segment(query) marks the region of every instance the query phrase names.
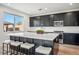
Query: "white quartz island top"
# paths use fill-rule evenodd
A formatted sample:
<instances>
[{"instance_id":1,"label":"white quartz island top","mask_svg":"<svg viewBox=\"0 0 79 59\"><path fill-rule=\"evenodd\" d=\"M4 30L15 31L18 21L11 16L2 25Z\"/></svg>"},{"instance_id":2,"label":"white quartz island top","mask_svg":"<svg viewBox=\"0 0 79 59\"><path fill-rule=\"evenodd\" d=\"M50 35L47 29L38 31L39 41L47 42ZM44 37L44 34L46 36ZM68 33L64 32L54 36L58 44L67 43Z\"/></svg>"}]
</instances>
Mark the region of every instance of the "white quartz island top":
<instances>
[{"instance_id":1,"label":"white quartz island top","mask_svg":"<svg viewBox=\"0 0 79 59\"><path fill-rule=\"evenodd\" d=\"M53 41L57 36L59 36L60 33L48 33L40 34L28 32L24 32L26 33L13 33L8 35L11 36L16 36L23 37L36 39L45 40L49 40Z\"/></svg>"}]
</instances>

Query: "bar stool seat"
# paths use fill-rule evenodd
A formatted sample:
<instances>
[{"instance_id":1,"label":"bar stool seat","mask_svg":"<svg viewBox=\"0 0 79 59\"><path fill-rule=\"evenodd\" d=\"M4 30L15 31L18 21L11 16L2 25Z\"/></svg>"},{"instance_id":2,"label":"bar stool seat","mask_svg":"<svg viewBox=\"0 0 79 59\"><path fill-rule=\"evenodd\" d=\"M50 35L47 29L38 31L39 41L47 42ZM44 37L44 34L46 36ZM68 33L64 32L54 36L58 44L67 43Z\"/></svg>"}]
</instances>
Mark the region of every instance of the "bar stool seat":
<instances>
[{"instance_id":1,"label":"bar stool seat","mask_svg":"<svg viewBox=\"0 0 79 59\"><path fill-rule=\"evenodd\" d=\"M6 40L2 43L9 44L10 44L10 40Z\"/></svg>"},{"instance_id":2,"label":"bar stool seat","mask_svg":"<svg viewBox=\"0 0 79 59\"><path fill-rule=\"evenodd\" d=\"M26 49L30 49L30 48L34 47L34 44L26 43L22 44L21 43L21 47Z\"/></svg>"},{"instance_id":3,"label":"bar stool seat","mask_svg":"<svg viewBox=\"0 0 79 59\"><path fill-rule=\"evenodd\" d=\"M36 48L35 51L36 53L48 55L51 53L52 48L48 47L40 46Z\"/></svg>"},{"instance_id":4,"label":"bar stool seat","mask_svg":"<svg viewBox=\"0 0 79 59\"><path fill-rule=\"evenodd\" d=\"M22 44L24 42L13 41L9 43L11 44L10 45L14 46L18 46Z\"/></svg>"},{"instance_id":5,"label":"bar stool seat","mask_svg":"<svg viewBox=\"0 0 79 59\"><path fill-rule=\"evenodd\" d=\"M21 48L25 49L25 53L24 51L25 54L27 49L27 53L28 55L30 51L31 54L33 51L32 51L34 47L34 44L26 42L27 43L21 44L20 48ZM21 50L20 52L22 52L22 49Z\"/></svg>"},{"instance_id":6,"label":"bar stool seat","mask_svg":"<svg viewBox=\"0 0 79 59\"><path fill-rule=\"evenodd\" d=\"M16 54L15 53L15 51L18 52L16 53L17 55L20 50L20 45L24 42L12 41L10 43L11 50L11 54ZM12 53L12 48L14 52Z\"/></svg>"}]
</instances>

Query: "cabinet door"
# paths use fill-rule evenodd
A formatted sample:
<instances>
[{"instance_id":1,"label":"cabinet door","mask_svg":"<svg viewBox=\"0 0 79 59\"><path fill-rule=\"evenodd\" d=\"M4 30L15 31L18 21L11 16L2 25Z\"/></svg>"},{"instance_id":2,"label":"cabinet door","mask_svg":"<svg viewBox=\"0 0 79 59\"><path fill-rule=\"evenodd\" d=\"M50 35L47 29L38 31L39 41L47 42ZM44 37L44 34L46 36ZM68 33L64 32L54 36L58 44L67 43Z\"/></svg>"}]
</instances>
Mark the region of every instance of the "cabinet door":
<instances>
[{"instance_id":1,"label":"cabinet door","mask_svg":"<svg viewBox=\"0 0 79 59\"><path fill-rule=\"evenodd\" d=\"M61 14L55 14L54 17L54 21L59 21L64 20L64 15L66 14L63 13Z\"/></svg>"},{"instance_id":2,"label":"cabinet door","mask_svg":"<svg viewBox=\"0 0 79 59\"><path fill-rule=\"evenodd\" d=\"M40 15L39 17L35 17L35 20L33 21L34 27L39 27L40 25Z\"/></svg>"},{"instance_id":3,"label":"cabinet door","mask_svg":"<svg viewBox=\"0 0 79 59\"><path fill-rule=\"evenodd\" d=\"M77 20L76 21L76 26L79 26L79 11L78 11L76 12L75 12Z\"/></svg>"},{"instance_id":4,"label":"cabinet door","mask_svg":"<svg viewBox=\"0 0 79 59\"><path fill-rule=\"evenodd\" d=\"M30 17L30 22L29 20L30 24L29 23L30 27L33 27L34 26L33 22L35 19L35 17Z\"/></svg>"},{"instance_id":5,"label":"cabinet door","mask_svg":"<svg viewBox=\"0 0 79 59\"><path fill-rule=\"evenodd\" d=\"M30 20L30 26L33 27L31 26L36 27L40 26L40 17L31 17Z\"/></svg>"},{"instance_id":6,"label":"cabinet door","mask_svg":"<svg viewBox=\"0 0 79 59\"><path fill-rule=\"evenodd\" d=\"M64 22L64 26L76 26L77 24L76 19L77 21L76 15L73 11L72 13L66 13L65 16Z\"/></svg>"},{"instance_id":7,"label":"cabinet door","mask_svg":"<svg viewBox=\"0 0 79 59\"><path fill-rule=\"evenodd\" d=\"M66 44L75 44L75 34L67 33L65 33L64 36L63 42Z\"/></svg>"},{"instance_id":8,"label":"cabinet door","mask_svg":"<svg viewBox=\"0 0 79 59\"><path fill-rule=\"evenodd\" d=\"M50 15L50 26L54 26L54 15Z\"/></svg>"},{"instance_id":9,"label":"cabinet door","mask_svg":"<svg viewBox=\"0 0 79 59\"><path fill-rule=\"evenodd\" d=\"M50 15L50 25L53 26L54 26L54 21L64 21L65 13L60 13L62 14L58 14Z\"/></svg>"},{"instance_id":10,"label":"cabinet door","mask_svg":"<svg viewBox=\"0 0 79 59\"><path fill-rule=\"evenodd\" d=\"M41 23L40 21L41 26L49 26L50 22L49 24L50 20L50 19L48 15L44 16L42 16L40 17Z\"/></svg>"},{"instance_id":11,"label":"cabinet door","mask_svg":"<svg viewBox=\"0 0 79 59\"><path fill-rule=\"evenodd\" d=\"M75 40L75 44L78 45L79 45L79 34L76 34Z\"/></svg>"}]
</instances>

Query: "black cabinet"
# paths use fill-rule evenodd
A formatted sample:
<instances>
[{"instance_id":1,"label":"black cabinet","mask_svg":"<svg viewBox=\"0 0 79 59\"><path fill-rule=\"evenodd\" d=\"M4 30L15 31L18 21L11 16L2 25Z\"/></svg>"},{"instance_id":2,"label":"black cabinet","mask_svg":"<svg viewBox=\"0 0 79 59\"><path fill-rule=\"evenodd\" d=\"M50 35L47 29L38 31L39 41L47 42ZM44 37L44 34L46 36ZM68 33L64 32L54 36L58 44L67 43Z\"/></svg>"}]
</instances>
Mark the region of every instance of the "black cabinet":
<instances>
[{"instance_id":1,"label":"black cabinet","mask_svg":"<svg viewBox=\"0 0 79 59\"><path fill-rule=\"evenodd\" d=\"M30 17L30 26L32 27L36 27L40 26L40 17Z\"/></svg>"},{"instance_id":2,"label":"black cabinet","mask_svg":"<svg viewBox=\"0 0 79 59\"><path fill-rule=\"evenodd\" d=\"M42 16L30 17L30 25L31 27L34 26L32 27L44 26L50 26L50 19L49 15L44 15L46 16Z\"/></svg>"},{"instance_id":3,"label":"black cabinet","mask_svg":"<svg viewBox=\"0 0 79 59\"><path fill-rule=\"evenodd\" d=\"M55 14L53 19L55 20L53 21L60 21L64 20L64 18L65 14L63 13L59 14Z\"/></svg>"},{"instance_id":4,"label":"black cabinet","mask_svg":"<svg viewBox=\"0 0 79 59\"><path fill-rule=\"evenodd\" d=\"M79 26L79 12L75 12L76 14L76 25Z\"/></svg>"},{"instance_id":5,"label":"black cabinet","mask_svg":"<svg viewBox=\"0 0 79 59\"><path fill-rule=\"evenodd\" d=\"M50 26L54 26L54 15L50 15L49 18L50 16Z\"/></svg>"},{"instance_id":6,"label":"black cabinet","mask_svg":"<svg viewBox=\"0 0 79 59\"><path fill-rule=\"evenodd\" d=\"M79 45L79 34L73 33L64 33L63 42L64 44L68 44Z\"/></svg>"},{"instance_id":7,"label":"black cabinet","mask_svg":"<svg viewBox=\"0 0 79 59\"><path fill-rule=\"evenodd\" d=\"M65 14L63 13L59 14L50 15L50 26L54 26L54 21L63 21L65 16Z\"/></svg>"},{"instance_id":8,"label":"black cabinet","mask_svg":"<svg viewBox=\"0 0 79 59\"><path fill-rule=\"evenodd\" d=\"M33 22L35 18L36 17L30 17L30 22L29 20L30 24L29 23L30 27L34 26L33 23Z\"/></svg>"},{"instance_id":9,"label":"black cabinet","mask_svg":"<svg viewBox=\"0 0 79 59\"><path fill-rule=\"evenodd\" d=\"M74 44L79 45L79 34L76 34L75 38L76 40L75 41L76 43Z\"/></svg>"},{"instance_id":10,"label":"black cabinet","mask_svg":"<svg viewBox=\"0 0 79 59\"><path fill-rule=\"evenodd\" d=\"M39 26L54 26L54 21L63 21L64 22L64 26L79 26L79 11L76 11L74 12L61 13L57 14L46 15L42 16L30 17L30 26L36 26L34 27Z\"/></svg>"},{"instance_id":11,"label":"black cabinet","mask_svg":"<svg viewBox=\"0 0 79 59\"><path fill-rule=\"evenodd\" d=\"M40 16L40 21L41 19L40 25L43 26L50 26L50 19L49 15L45 15L47 16Z\"/></svg>"},{"instance_id":12,"label":"black cabinet","mask_svg":"<svg viewBox=\"0 0 79 59\"><path fill-rule=\"evenodd\" d=\"M77 26L77 20L76 22L77 18L76 13L72 12L68 13L65 14L64 22L64 26Z\"/></svg>"}]
</instances>

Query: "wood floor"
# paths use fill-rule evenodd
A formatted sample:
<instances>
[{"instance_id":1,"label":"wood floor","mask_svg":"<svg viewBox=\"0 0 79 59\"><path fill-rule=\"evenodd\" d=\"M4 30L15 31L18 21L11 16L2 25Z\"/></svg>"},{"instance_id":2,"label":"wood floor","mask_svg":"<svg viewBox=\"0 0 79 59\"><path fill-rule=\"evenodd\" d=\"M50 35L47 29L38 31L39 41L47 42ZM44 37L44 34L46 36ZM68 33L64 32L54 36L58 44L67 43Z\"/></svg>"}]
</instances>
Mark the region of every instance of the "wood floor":
<instances>
[{"instance_id":1,"label":"wood floor","mask_svg":"<svg viewBox=\"0 0 79 59\"><path fill-rule=\"evenodd\" d=\"M79 55L79 46L73 45L63 44L59 44L59 50L57 54L60 55Z\"/></svg>"}]
</instances>

